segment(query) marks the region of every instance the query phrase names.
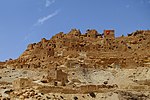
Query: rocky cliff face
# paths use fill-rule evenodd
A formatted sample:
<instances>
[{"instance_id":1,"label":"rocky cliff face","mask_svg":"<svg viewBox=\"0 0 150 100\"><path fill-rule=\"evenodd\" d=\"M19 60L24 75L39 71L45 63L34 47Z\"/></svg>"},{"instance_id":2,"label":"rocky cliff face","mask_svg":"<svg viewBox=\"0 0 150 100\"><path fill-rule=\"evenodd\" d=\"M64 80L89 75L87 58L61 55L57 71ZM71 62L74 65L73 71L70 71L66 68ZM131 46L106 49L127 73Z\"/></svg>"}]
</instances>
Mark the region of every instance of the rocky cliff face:
<instances>
[{"instance_id":1,"label":"rocky cliff face","mask_svg":"<svg viewBox=\"0 0 150 100\"><path fill-rule=\"evenodd\" d=\"M37 43L29 44L27 48L23 53L18 59L14 60L7 61L7 65L12 65L13 67L26 68L47 68L57 66L64 65L68 62L72 67L76 65L80 66L95 67L109 67L113 65L113 64L122 67L149 66L149 62L150 54L149 49L150 51L150 31L148 30L137 31L132 33L127 36L123 36L115 38L113 34L113 33L109 35L110 34L106 32L114 32L113 30L109 31L105 30L104 33L98 33L96 30L89 30L84 34L81 33L80 30L74 29L72 29L69 33L65 34L61 32L52 37L50 40L46 40L45 38L41 39L41 41ZM75 64L71 64L75 62L73 61L77 62ZM106 36L104 38L103 34Z\"/></svg>"}]
</instances>

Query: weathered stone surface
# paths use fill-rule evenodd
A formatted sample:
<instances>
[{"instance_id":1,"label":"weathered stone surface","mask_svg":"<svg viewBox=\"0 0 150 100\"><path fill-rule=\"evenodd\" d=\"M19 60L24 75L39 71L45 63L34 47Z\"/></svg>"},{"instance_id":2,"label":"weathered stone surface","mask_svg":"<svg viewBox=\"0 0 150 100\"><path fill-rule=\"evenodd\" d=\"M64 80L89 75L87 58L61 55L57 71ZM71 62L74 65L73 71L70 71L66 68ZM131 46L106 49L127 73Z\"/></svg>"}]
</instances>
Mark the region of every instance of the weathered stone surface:
<instances>
[{"instance_id":1,"label":"weathered stone surface","mask_svg":"<svg viewBox=\"0 0 150 100\"><path fill-rule=\"evenodd\" d=\"M32 80L28 78L18 78L20 79L16 79L13 83L14 90L15 89L19 89L28 87L32 87Z\"/></svg>"},{"instance_id":2,"label":"weathered stone surface","mask_svg":"<svg viewBox=\"0 0 150 100\"><path fill-rule=\"evenodd\" d=\"M10 93L6 93L9 95L15 100L20 99L24 100L29 99L33 100L44 99L66 99L65 95L70 94L74 94L67 100L70 100L76 97L80 100L85 99L85 100L92 99L92 97L88 95L90 91L96 94L95 99L99 100L101 99L112 100L114 95L115 100L133 99L140 100L144 100L149 99L149 96L145 93L149 94L150 84L150 68L149 70L150 62L150 30L143 30L137 31L132 33L128 36L115 37L115 30L106 30L101 34L95 30L88 29L84 35L78 29L73 29L68 33L66 34L62 32L58 33L49 40L42 38L40 42L31 44L29 44L27 48L19 58L15 59L11 59L5 62L0 62L0 69L1 67L0 76L0 92L4 96L3 91L8 88L11 89L15 89ZM133 92L138 92L140 91L144 92L141 95ZM121 92L113 93L118 90L124 90ZM52 93L60 93L62 95L60 96ZM32 78L30 79L32 80L24 78L26 77ZM79 96L80 92L83 96ZM128 92L126 91L134 91L132 92ZM9 70L7 69L12 68ZM30 73L28 72L33 71Z\"/></svg>"},{"instance_id":3,"label":"weathered stone surface","mask_svg":"<svg viewBox=\"0 0 150 100\"><path fill-rule=\"evenodd\" d=\"M145 31L137 31L132 33L132 35L128 36L114 38L114 30L104 30L103 34L99 34L96 30L92 29L91 31L89 28L85 34L81 34L80 30L74 29L72 29L68 34L64 34L63 32L58 33L49 40L47 40L44 38L38 43L29 44L26 51L18 58L19 59L7 61L7 65L18 66L16 67L21 66L18 68L45 68L52 67L52 66L54 62L59 62L60 65L67 64L66 62L70 61L69 60L65 61L66 57L73 58L75 58L80 57L79 53L84 52L86 52L86 57L87 59L81 60L84 61L88 59L89 64L89 66L93 66L98 67L102 66L106 67L114 63L121 67L126 67L145 66L149 66L149 62L145 62L146 60L145 56L146 54L149 58L150 57L150 53L146 50L150 49L150 43L149 39L150 35L150 31L149 30ZM97 58L97 56L99 61L100 59L102 63L96 61L92 58ZM92 52L92 56L88 56L91 54ZM49 62L53 62L53 63L49 63ZM104 38L103 36L104 33Z\"/></svg>"}]
</instances>

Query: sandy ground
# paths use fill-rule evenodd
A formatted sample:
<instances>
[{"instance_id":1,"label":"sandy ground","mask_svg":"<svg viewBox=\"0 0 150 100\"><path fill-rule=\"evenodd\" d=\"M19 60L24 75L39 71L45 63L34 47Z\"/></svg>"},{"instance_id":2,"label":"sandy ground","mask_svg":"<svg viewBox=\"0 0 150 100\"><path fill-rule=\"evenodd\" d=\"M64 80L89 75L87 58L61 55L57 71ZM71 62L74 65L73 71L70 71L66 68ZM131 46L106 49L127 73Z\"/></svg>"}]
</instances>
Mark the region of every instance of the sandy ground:
<instances>
[{"instance_id":1,"label":"sandy ground","mask_svg":"<svg viewBox=\"0 0 150 100\"><path fill-rule=\"evenodd\" d=\"M116 68L100 69L89 69L85 71L87 72L83 72L83 70L78 69L74 70L75 75L72 75L72 72L69 72L69 80L73 79L77 79L81 81L81 84L79 85L85 85L89 84L98 85L102 84L106 81L107 81L109 85L117 84L119 88L114 91L110 91L99 93L94 93L95 95L95 97L90 96L90 94L64 94L58 93L40 94L37 90L37 95L41 95L41 98L44 98L39 100L49 100L129 100L127 99L120 99L121 97L123 98L122 94L121 93L123 92L117 92L119 91L123 91L128 92L123 94L124 95L128 94L129 95L137 95L136 91L137 92L146 96L148 97L145 99L136 99L139 100L150 100L149 95L150 97L150 86L149 82L148 84L142 83L144 84L140 84L136 81L145 80L150 80L150 68L144 67L138 67L140 68L130 69L120 69ZM20 69L2 68L4 69L0 69L0 99L1 97L9 97L9 95L4 92L11 89L13 89L12 82L16 79L22 77L26 77L31 79L36 83L44 85L45 84L40 83L40 79L41 80L43 76L46 76L46 71L38 70L30 70ZM35 97L25 99L21 99L21 95L14 99L15 100L37 100L37 98ZM139 87L142 86L145 88L136 89L135 87Z\"/></svg>"}]
</instances>

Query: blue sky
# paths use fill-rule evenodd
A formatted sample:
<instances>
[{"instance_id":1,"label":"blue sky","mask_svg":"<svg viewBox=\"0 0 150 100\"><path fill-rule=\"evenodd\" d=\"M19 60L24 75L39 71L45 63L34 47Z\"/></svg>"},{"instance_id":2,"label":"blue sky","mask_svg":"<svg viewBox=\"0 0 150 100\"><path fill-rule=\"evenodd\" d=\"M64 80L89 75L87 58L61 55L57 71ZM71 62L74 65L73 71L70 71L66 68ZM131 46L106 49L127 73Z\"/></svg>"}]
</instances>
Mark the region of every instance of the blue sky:
<instances>
[{"instance_id":1,"label":"blue sky","mask_svg":"<svg viewBox=\"0 0 150 100\"><path fill-rule=\"evenodd\" d=\"M73 27L79 29L84 33L88 29L97 29L101 34L104 29L116 29L116 36L125 35L128 33L141 29L150 29L150 0L1 0L0 3L0 47L1 45L0 52L0 62L10 58L17 58L26 48L28 44L40 41L44 37L49 39L55 34L62 31L66 33L70 31Z\"/></svg>"}]
</instances>

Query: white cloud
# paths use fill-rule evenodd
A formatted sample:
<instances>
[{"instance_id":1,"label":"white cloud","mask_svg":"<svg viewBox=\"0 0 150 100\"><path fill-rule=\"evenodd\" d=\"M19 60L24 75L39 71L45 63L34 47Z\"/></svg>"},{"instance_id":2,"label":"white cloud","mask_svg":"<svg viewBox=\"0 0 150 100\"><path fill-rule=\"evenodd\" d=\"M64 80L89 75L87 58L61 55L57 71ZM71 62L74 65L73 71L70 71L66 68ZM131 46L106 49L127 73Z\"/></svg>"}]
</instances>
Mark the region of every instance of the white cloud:
<instances>
[{"instance_id":1,"label":"white cloud","mask_svg":"<svg viewBox=\"0 0 150 100\"><path fill-rule=\"evenodd\" d=\"M59 10L56 10L56 11L46 16L39 19L38 20L36 24L34 25L41 25L42 24L46 21L57 15L59 12Z\"/></svg>"},{"instance_id":2,"label":"white cloud","mask_svg":"<svg viewBox=\"0 0 150 100\"><path fill-rule=\"evenodd\" d=\"M56 0L46 0L45 7L49 7L51 4L55 3Z\"/></svg>"}]
</instances>

